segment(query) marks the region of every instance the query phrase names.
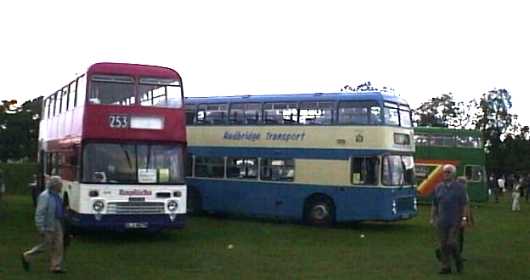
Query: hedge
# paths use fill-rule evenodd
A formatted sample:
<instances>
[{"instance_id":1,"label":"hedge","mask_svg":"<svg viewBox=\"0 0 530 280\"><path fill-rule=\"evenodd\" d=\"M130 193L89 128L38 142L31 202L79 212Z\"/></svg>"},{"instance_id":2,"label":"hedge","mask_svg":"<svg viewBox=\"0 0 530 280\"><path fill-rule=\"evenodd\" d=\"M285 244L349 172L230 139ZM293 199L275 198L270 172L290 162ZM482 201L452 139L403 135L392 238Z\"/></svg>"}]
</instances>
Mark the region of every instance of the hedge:
<instances>
[{"instance_id":1,"label":"hedge","mask_svg":"<svg viewBox=\"0 0 530 280\"><path fill-rule=\"evenodd\" d=\"M33 181L33 174L35 174L37 170L37 163L0 163L0 169L2 174L2 178L4 182L6 189L6 193L11 194L32 194L28 188L28 184Z\"/></svg>"}]
</instances>

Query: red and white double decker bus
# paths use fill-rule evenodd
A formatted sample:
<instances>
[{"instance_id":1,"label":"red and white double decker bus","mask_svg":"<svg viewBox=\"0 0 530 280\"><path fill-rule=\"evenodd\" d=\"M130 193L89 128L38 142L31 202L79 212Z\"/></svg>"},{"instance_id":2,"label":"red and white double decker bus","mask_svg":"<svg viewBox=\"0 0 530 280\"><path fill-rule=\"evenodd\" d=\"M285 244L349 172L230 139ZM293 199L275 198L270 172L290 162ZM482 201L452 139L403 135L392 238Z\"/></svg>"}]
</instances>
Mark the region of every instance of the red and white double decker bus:
<instances>
[{"instance_id":1,"label":"red and white double decker bus","mask_svg":"<svg viewBox=\"0 0 530 280\"><path fill-rule=\"evenodd\" d=\"M68 207L69 220L75 226L83 228L96 228L121 230L139 228L151 230L183 227L186 210L186 186L184 182L183 156L186 144L185 116L183 106L183 94L181 77L176 71L165 67L118 63L98 63L89 67L87 71L62 87L44 100L39 133L39 160L41 168L40 177L41 187L48 176L59 175L63 180L63 198Z\"/></svg>"}]
</instances>

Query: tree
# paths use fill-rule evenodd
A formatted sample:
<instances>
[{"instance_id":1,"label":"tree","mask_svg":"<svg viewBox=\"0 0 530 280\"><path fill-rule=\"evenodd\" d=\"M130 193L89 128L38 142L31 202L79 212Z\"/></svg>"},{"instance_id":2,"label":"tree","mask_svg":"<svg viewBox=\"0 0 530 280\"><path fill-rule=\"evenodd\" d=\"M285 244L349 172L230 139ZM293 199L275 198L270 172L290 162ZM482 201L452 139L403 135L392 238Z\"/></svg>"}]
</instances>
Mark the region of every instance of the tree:
<instances>
[{"instance_id":1,"label":"tree","mask_svg":"<svg viewBox=\"0 0 530 280\"><path fill-rule=\"evenodd\" d=\"M347 85L343 86L340 90L342 92L357 92L376 91L381 91L392 92L395 90L393 89L385 86L380 89L372 85L373 84L369 81L365 82L356 86Z\"/></svg>"},{"instance_id":2,"label":"tree","mask_svg":"<svg viewBox=\"0 0 530 280\"><path fill-rule=\"evenodd\" d=\"M466 128L469 124L471 119L470 116L471 108L473 108L474 100L472 100L466 103L462 102L455 102L452 92L437 97L431 98L431 100L423 103L416 109L414 110L416 121L419 126L446 127L457 128Z\"/></svg>"},{"instance_id":3,"label":"tree","mask_svg":"<svg viewBox=\"0 0 530 280\"><path fill-rule=\"evenodd\" d=\"M517 116L509 112L512 107L512 101L510 93L505 89L494 89L483 94L478 104L475 123L475 127L482 131L482 138L486 151L486 160L488 168L503 173L508 173L517 160L515 156L510 153L518 153L512 149L513 145L513 137L512 132L518 131Z\"/></svg>"},{"instance_id":4,"label":"tree","mask_svg":"<svg viewBox=\"0 0 530 280\"><path fill-rule=\"evenodd\" d=\"M16 100L2 101L2 105L0 105L0 161L30 159L35 158L37 152L38 138L38 129L39 125L42 100L44 98L41 97L25 102L19 107Z\"/></svg>"}]
</instances>

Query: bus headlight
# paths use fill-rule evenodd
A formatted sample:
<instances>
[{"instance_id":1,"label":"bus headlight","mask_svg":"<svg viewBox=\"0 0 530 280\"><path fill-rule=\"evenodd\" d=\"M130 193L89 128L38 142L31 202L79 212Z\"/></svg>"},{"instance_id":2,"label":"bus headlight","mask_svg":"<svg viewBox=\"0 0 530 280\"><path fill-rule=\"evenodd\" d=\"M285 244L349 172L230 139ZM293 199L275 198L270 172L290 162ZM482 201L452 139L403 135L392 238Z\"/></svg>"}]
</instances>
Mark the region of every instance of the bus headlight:
<instances>
[{"instance_id":1,"label":"bus headlight","mask_svg":"<svg viewBox=\"0 0 530 280\"><path fill-rule=\"evenodd\" d=\"M177 210L178 206L178 205L177 201L173 200L169 200L171 201L168 201L167 205L167 209L171 212L173 212Z\"/></svg>"},{"instance_id":2,"label":"bus headlight","mask_svg":"<svg viewBox=\"0 0 530 280\"><path fill-rule=\"evenodd\" d=\"M103 210L105 206L104 202L101 200L95 200L92 206L93 210L99 213L99 212L103 211Z\"/></svg>"}]
</instances>

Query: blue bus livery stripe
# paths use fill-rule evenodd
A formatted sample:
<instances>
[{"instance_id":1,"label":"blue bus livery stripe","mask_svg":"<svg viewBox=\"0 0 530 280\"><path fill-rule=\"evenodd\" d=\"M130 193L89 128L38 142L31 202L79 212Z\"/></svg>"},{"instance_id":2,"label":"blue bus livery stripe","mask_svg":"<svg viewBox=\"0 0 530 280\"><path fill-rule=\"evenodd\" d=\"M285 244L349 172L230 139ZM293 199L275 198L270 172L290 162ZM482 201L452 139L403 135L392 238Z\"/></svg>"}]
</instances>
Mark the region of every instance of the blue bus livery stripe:
<instances>
[{"instance_id":1,"label":"blue bus livery stripe","mask_svg":"<svg viewBox=\"0 0 530 280\"><path fill-rule=\"evenodd\" d=\"M203 210L214 212L223 212L261 217L279 218L293 220L299 220L303 219L304 203L312 194L322 194L330 197L335 205L336 220L339 222L367 220L398 220L411 218L416 215L414 204L415 190L412 186L398 189L392 189L376 187L351 187L293 184L281 184L272 182L266 183L262 182L258 183L250 181L246 182L223 180L214 180L198 178L187 178L189 188L197 190L201 195ZM392 210L394 201L397 208L395 214Z\"/></svg>"},{"instance_id":2,"label":"blue bus livery stripe","mask_svg":"<svg viewBox=\"0 0 530 280\"><path fill-rule=\"evenodd\" d=\"M292 158L305 159L330 159L345 160L351 157L371 157L391 152L388 150L380 150L364 149L360 150L346 149L322 149L300 148L265 148L243 147L222 147L200 146L188 146L188 151L197 156L215 156L222 157L226 156L231 157L231 156L258 157ZM396 152L392 152L392 154L396 154Z\"/></svg>"}]
</instances>

